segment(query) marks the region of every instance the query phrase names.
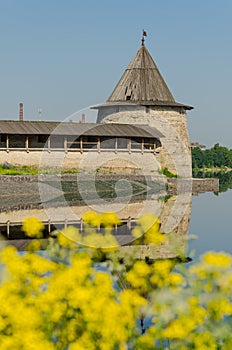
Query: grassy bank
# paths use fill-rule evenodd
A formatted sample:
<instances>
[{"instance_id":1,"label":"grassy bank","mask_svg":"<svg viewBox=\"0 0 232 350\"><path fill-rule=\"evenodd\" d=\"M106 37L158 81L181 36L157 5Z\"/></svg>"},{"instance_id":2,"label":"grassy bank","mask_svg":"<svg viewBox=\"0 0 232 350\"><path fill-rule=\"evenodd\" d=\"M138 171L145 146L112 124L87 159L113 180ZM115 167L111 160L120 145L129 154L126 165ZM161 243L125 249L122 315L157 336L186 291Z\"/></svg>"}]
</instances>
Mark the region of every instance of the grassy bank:
<instances>
[{"instance_id":1,"label":"grassy bank","mask_svg":"<svg viewBox=\"0 0 232 350\"><path fill-rule=\"evenodd\" d=\"M29 175L48 174L61 174L59 173L66 174L76 174L78 170L72 169L65 169L61 170L60 168L48 167L44 168L40 168L33 166L12 166L11 164L9 168L3 167L5 166L0 165L0 175Z\"/></svg>"}]
</instances>

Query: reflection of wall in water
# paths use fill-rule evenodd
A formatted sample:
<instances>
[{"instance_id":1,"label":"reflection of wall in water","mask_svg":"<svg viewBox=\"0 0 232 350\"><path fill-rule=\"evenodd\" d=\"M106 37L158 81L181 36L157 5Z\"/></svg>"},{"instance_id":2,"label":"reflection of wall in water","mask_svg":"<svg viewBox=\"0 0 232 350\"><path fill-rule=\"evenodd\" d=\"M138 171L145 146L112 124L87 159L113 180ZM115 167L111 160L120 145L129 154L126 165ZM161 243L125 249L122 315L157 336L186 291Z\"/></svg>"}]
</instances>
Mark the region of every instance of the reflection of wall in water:
<instances>
[{"instance_id":1,"label":"reflection of wall in water","mask_svg":"<svg viewBox=\"0 0 232 350\"><path fill-rule=\"evenodd\" d=\"M87 206L71 207L63 207L43 209L25 210L14 211L10 213L0 213L0 223L7 225L7 221L12 225L22 222L24 218L31 216L36 216L43 222L62 222L63 227L76 220L80 220L84 213L93 210L100 212L105 212L112 211L116 212L121 219L135 219L146 213L152 213L160 217L161 225L161 231L167 233L171 231L176 233L178 235L179 247L184 255L186 251L186 241L185 239L188 232L189 222L190 222L192 198L191 193L182 193L177 196L170 197L166 202L157 198L125 204L115 203L109 204L109 202L101 205L102 206L96 205L91 208ZM142 257L147 255L153 257L159 258L170 257L176 257L175 253L171 252L170 248L166 242L162 247L155 249L155 251L147 247L142 246L138 255ZM132 249L127 247L121 249Z\"/></svg>"}]
</instances>

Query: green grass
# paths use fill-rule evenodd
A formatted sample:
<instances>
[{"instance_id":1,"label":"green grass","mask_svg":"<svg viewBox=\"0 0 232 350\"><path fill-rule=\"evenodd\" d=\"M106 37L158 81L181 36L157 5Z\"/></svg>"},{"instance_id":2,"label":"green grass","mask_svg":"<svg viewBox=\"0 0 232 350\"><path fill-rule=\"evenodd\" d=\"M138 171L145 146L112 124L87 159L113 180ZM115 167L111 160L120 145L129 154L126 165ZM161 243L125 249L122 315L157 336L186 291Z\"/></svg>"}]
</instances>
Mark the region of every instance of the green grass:
<instances>
[{"instance_id":1,"label":"green grass","mask_svg":"<svg viewBox=\"0 0 232 350\"><path fill-rule=\"evenodd\" d=\"M76 174L77 172L77 170L73 169L65 169L60 171L60 168L54 168L47 167L43 168L39 168L35 166L13 166L9 169L6 169L0 165L0 175L29 175L48 174L57 174L61 173L64 174Z\"/></svg>"},{"instance_id":2,"label":"green grass","mask_svg":"<svg viewBox=\"0 0 232 350\"><path fill-rule=\"evenodd\" d=\"M7 169L3 167L0 164L0 175L37 175L38 173L38 168L34 167L24 166L13 166L9 169Z\"/></svg>"}]
</instances>

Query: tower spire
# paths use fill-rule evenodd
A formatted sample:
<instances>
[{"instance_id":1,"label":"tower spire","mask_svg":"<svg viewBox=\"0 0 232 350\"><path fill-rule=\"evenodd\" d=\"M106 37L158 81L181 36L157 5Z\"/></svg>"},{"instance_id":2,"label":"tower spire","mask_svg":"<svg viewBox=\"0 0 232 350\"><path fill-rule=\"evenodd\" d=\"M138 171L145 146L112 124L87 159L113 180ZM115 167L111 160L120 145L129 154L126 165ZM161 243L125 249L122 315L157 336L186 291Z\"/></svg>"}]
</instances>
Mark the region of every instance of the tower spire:
<instances>
[{"instance_id":1,"label":"tower spire","mask_svg":"<svg viewBox=\"0 0 232 350\"><path fill-rule=\"evenodd\" d=\"M145 36L146 38L147 34L145 30L143 28L142 41L142 46L144 46Z\"/></svg>"}]
</instances>

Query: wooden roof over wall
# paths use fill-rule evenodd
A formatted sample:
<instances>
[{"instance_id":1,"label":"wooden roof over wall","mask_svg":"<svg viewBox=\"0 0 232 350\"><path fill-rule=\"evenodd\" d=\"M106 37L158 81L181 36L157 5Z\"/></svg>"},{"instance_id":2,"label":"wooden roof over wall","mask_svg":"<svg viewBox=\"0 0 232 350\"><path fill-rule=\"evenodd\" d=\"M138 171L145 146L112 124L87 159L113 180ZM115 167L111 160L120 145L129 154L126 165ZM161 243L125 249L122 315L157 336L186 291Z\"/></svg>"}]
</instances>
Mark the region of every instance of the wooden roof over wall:
<instances>
[{"instance_id":1,"label":"wooden roof over wall","mask_svg":"<svg viewBox=\"0 0 232 350\"><path fill-rule=\"evenodd\" d=\"M163 134L156 129L147 125L114 124L103 124L89 123L67 122L55 122L33 121L6 121L0 121L0 134L29 135L63 135L78 136L82 135L89 136L108 136L115 137L113 136L124 137L133 137L158 138L163 137Z\"/></svg>"}]
</instances>

